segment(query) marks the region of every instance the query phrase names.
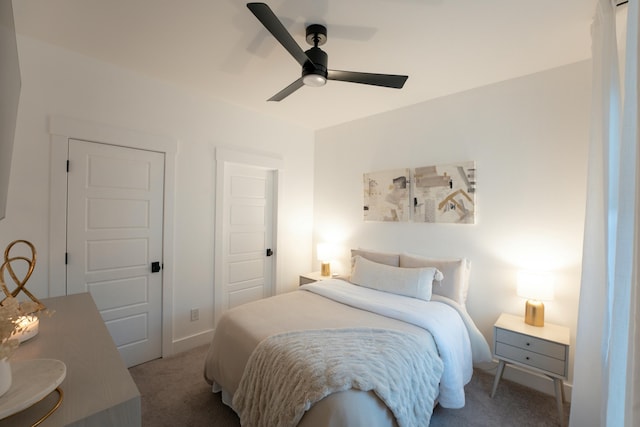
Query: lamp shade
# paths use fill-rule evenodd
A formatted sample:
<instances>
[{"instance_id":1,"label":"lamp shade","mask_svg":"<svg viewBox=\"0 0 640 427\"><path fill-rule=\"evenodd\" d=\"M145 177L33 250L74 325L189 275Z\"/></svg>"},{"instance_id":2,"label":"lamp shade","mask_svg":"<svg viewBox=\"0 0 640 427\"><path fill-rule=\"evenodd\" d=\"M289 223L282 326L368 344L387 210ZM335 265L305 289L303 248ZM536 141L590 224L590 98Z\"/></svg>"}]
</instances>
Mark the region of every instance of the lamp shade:
<instances>
[{"instance_id":1,"label":"lamp shade","mask_svg":"<svg viewBox=\"0 0 640 427\"><path fill-rule=\"evenodd\" d=\"M326 243L321 243L317 245L317 256L319 261L325 262L329 262L333 259L335 255L335 251L333 245Z\"/></svg>"},{"instance_id":2,"label":"lamp shade","mask_svg":"<svg viewBox=\"0 0 640 427\"><path fill-rule=\"evenodd\" d=\"M547 272L533 271L521 271L518 273L517 288L517 295L526 299L539 301L552 300L554 297L554 282L553 275Z\"/></svg>"}]
</instances>

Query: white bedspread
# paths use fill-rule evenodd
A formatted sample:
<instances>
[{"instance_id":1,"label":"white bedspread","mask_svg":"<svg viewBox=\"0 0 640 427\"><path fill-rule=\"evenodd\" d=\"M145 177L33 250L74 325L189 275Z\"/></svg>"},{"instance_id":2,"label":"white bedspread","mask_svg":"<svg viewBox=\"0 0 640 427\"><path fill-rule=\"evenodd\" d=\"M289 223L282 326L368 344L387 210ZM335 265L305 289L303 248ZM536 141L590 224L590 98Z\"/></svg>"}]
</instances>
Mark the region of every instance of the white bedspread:
<instances>
[{"instance_id":1,"label":"white bedspread","mask_svg":"<svg viewBox=\"0 0 640 427\"><path fill-rule=\"evenodd\" d=\"M439 404L447 408L460 408L465 406L464 386L470 381L473 371L473 357L469 335L472 331L468 330L461 316L454 307L440 301L426 301L352 285L339 279L330 279L319 282L303 285L301 289L315 293L347 305L413 324L429 331L434 338L444 365L444 370L440 384ZM490 354L487 344L486 351Z\"/></svg>"},{"instance_id":2,"label":"white bedspread","mask_svg":"<svg viewBox=\"0 0 640 427\"><path fill-rule=\"evenodd\" d=\"M360 328L295 331L271 336L261 342L251 355L239 386L233 398L233 407L238 411L242 425L252 427L295 427L305 413L313 405L332 393L353 389L365 391L374 391L393 413L400 427L419 427L428 425L435 400L443 364L431 342L422 335L385 329Z\"/></svg>"}]
</instances>

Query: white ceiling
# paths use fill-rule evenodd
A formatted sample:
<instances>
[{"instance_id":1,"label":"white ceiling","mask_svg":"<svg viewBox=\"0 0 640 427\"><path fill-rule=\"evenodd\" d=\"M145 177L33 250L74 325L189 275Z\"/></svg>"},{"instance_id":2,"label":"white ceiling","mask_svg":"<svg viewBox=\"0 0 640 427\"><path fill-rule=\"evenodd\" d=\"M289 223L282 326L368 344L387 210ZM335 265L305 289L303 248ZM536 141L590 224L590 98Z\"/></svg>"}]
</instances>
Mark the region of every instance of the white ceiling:
<instances>
[{"instance_id":1,"label":"white ceiling","mask_svg":"<svg viewBox=\"0 0 640 427\"><path fill-rule=\"evenodd\" d=\"M300 66L275 40L247 8L245 1L229 0L13 0L17 33L38 39L237 105L313 129L318 129L414 104L438 97L590 58L590 27L597 0L266 0L268 4L304 50L308 49L305 39L305 26L312 23L324 24L328 31L328 41L322 48L329 54L329 69L410 75L402 90L333 81L320 88L303 87L280 103L265 101L300 76Z\"/></svg>"}]
</instances>

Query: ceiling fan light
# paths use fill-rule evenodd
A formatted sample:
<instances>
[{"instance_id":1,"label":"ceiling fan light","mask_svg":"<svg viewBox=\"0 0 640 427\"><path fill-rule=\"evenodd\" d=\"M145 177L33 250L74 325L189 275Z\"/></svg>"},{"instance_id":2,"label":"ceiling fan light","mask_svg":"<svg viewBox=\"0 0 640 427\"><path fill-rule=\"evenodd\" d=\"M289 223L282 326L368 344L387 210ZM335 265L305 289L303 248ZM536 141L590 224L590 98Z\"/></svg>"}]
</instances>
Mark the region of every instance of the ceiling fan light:
<instances>
[{"instance_id":1,"label":"ceiling fan light","mask_svg":"<svg viewBox=\"0 0 640 427\"><path fill-rule=\"evenodd\" d=\"M313 87L317 87L324 86L326 83L326 79L324 76L317 74L308 74L302 77L304 85Z\"/></svg>"}]
</instances>

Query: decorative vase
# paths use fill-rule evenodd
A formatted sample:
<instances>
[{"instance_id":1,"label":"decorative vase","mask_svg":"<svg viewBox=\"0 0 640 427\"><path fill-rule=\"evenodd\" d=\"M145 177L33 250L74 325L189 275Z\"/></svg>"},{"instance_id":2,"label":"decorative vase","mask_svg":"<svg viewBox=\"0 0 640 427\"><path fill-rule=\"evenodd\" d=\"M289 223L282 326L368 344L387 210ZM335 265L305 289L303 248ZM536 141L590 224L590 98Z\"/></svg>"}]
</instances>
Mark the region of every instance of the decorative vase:
<instances>
[{"instance_id":1,"label":"decorative vase","mask_svg":"<svg viewBox=\"0 0 640 427\"><path fill-rule=\"evenodd\" d=\"M6 358L0 359L0 396L4 395L9 389L12 383L12 375L11 366L8 358L4 357Z\"/></svg>"}]
</instances>

